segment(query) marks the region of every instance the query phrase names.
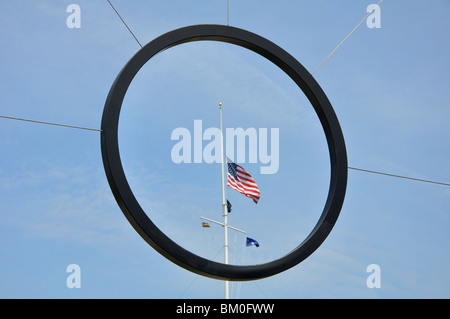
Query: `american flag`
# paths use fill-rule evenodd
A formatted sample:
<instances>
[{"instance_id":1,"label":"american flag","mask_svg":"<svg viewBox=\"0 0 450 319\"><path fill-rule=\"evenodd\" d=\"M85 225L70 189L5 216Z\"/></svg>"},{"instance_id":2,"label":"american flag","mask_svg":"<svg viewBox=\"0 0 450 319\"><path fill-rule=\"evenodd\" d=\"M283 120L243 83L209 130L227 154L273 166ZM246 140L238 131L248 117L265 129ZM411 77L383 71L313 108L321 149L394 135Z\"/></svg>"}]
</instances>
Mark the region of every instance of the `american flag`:
<instances>
[{"instance_id":1,"label":"american flag","mask_svg":"<svg viewBox=\"0 0 450 319\"><path fill-rule=\"evenodd\" d=\"M241 166L234 163L227 157L228 174L227 175L227 186L231 188L236 190L246 196L253 199L256 204L260 198L260 193L258 187L255 182L251 175L246 172Z\"/></svg>"}]
</instances>

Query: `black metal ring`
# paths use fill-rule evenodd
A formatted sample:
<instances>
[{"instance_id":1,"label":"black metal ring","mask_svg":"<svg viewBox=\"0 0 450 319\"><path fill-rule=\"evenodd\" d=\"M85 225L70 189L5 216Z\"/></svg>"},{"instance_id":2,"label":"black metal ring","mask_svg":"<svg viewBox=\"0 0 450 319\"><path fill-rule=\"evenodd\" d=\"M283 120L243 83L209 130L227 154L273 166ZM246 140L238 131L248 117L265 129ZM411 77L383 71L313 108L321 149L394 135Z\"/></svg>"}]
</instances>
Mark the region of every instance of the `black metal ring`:
<instances>
[{"instance_id":1,"label":"black metal ring","mask_svg":"<svg viewBox=\"0 0 450 319\"><path fill-rule=\"evenodd\" d=\"M340 213L345 196L347 181L347 157L344 139L337 117L326 95L310 73L293 57L275 44L260 36L248 31L229 26L215 25L194 25L171 31L153 40L136 53L120 72L110 90L104 108L101 126L101 146L103 162L107 178L116 200L127 219L144 240L164 256L176 264L195 273L212 278L227 280L253 280L275 275L296 265L312 254L324 241L332 229ZM134 77L144 64L159 52L183 43L204 40L226 42L246 48L270 60L288 75L306 95L316 112L324 130L330 154L331 172L330 186L326 204L317 224L308 236L299 246L283 257L263 264L242 266L223 264L206 259L194 254L180 246L159 230L142 209L131 190L125 175L120 158L118 143L118 127L120 112L125 94Z\"/></svg>"}]
</instances>

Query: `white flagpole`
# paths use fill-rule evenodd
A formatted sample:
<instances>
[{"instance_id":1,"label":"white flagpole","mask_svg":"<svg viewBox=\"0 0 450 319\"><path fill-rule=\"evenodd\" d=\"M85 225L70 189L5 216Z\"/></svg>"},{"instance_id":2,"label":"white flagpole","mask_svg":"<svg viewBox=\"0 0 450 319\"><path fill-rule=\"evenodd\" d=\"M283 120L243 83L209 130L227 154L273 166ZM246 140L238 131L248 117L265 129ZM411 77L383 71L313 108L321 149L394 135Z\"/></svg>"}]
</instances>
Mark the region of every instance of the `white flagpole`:
<instances>
[{"instance_id":1,"label":"white flagpole","mask_svg":"<svg viewBox=\"0 0 450 319\"><path fill-rule=\"evenodd\" d=\"M224 166L225 163L224 158L224 145L223 138L222 115L222 103L219 103L220 117L221 144L221 164L222 186L222 203L224 222L224 236L225 264L228 264L228 236L227 213L227 205L225 191L225 178L224 171L225 173ZM225 281L225 299L229 299L229 281Z\"/></svg>"}]
</instances>

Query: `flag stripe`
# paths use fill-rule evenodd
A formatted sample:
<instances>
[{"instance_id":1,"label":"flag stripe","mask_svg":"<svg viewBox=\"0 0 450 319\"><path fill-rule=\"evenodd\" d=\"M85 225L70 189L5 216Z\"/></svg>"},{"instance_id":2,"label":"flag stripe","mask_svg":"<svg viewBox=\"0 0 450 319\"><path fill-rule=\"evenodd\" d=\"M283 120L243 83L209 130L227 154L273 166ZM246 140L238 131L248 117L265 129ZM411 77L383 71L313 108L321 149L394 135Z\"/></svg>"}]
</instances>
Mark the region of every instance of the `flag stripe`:
<instances>
[{"instance_id":1,"label":"flag stripe","mask_svg":"<svg viewBox=\"0 0 450 319\"><path fill-rule=\"evenodd\" d=\"M244 194L247 194L255 196L260 196L260 192L256 191L251 191L243 189L237 186L232 184L228 184L227 186L229 186L229 187L234 189Z\"/></svg>"},{"instance_id":2,"label":"flag stripe","mask_svg":"<svg viewBox=\"0 0 450 319\"><path fill-rule=\"evenodd\" d=\"M259 194L259 191L257 187L249 187L243 188L243 187L239 185L234 182L230 182L229 184L233 185L243 190L245 190L257 193Z\"/></svg>"},{"instance_id":3,"label":"flag stripe","mask_svg":"<svg viewBox=\"0 0 450 319\"><path fill-rule=\"evenodd\" d=\"M244 185L241 185L244 183L240 183L238 182L233 178L232 178L228 180L228 184L233 184L240 187L244 188ZM250 189L252 189L258 191L259 189L256 184L247 184L246 183L245 188ZM229 175L228 175L229 177L231 176Z\"/></svg>"},{"instance_id":4,"label":"flag stripe","mask_svg":"<svg viewBox=\"0 0 450 319\"><path fill-rule=\"evenodd\" d=\"M249 192L237 187L233 187L233 185L230 185L229 187L234 189L244 194L245 195L249 195L257 197L261 196L260 195L260 193L253 192Z\"/></svg>"},{"instance_id":5,"label":"flag stripe","mask_svg":"<svg viewBox=\"0 0 450 319\"><path fill-rule=\"evenodd\" d=\"M259 194L259 189L256 184L252 185L247 184L246 186L245 184L245 189L253 190L258 192ZM229 179L228 182L228 184L232 184L244 189L244 188L241 183L236 182L234 179Z\"/></svg>"},{"instance_id":6,"label":"flag stripe","mask_svg":"<svg viewBox=\"0 0 450 319\"><path fill-rule=\"evenodd\" d=\"M229 187L234 189L244 194L245 195L247 195L257 197L259 198L260 197L260 193L255 192L251 192L245 191L239 188L235 187L233 187L229 185Z\"/></svg>"}]
</instances>

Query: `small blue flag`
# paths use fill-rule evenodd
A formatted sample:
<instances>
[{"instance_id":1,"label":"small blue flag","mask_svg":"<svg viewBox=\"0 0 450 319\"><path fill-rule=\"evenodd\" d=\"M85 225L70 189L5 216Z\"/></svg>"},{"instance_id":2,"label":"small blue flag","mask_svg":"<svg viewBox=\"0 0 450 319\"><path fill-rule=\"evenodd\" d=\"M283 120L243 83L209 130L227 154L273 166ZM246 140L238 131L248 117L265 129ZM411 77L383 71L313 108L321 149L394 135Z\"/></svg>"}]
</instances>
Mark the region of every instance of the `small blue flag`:
<instances>
[{"instance_id":1,"label":"small blue flag","mask_svg":"<svg viewBox=\"0 0 450 319\"><path fill-rule=\"evenodd\" d=\"M247 237L246 246L249 247L253 245L257 247L259 247L259 243L255 240L251 238Z\"/></svg>"}]
</instances>

